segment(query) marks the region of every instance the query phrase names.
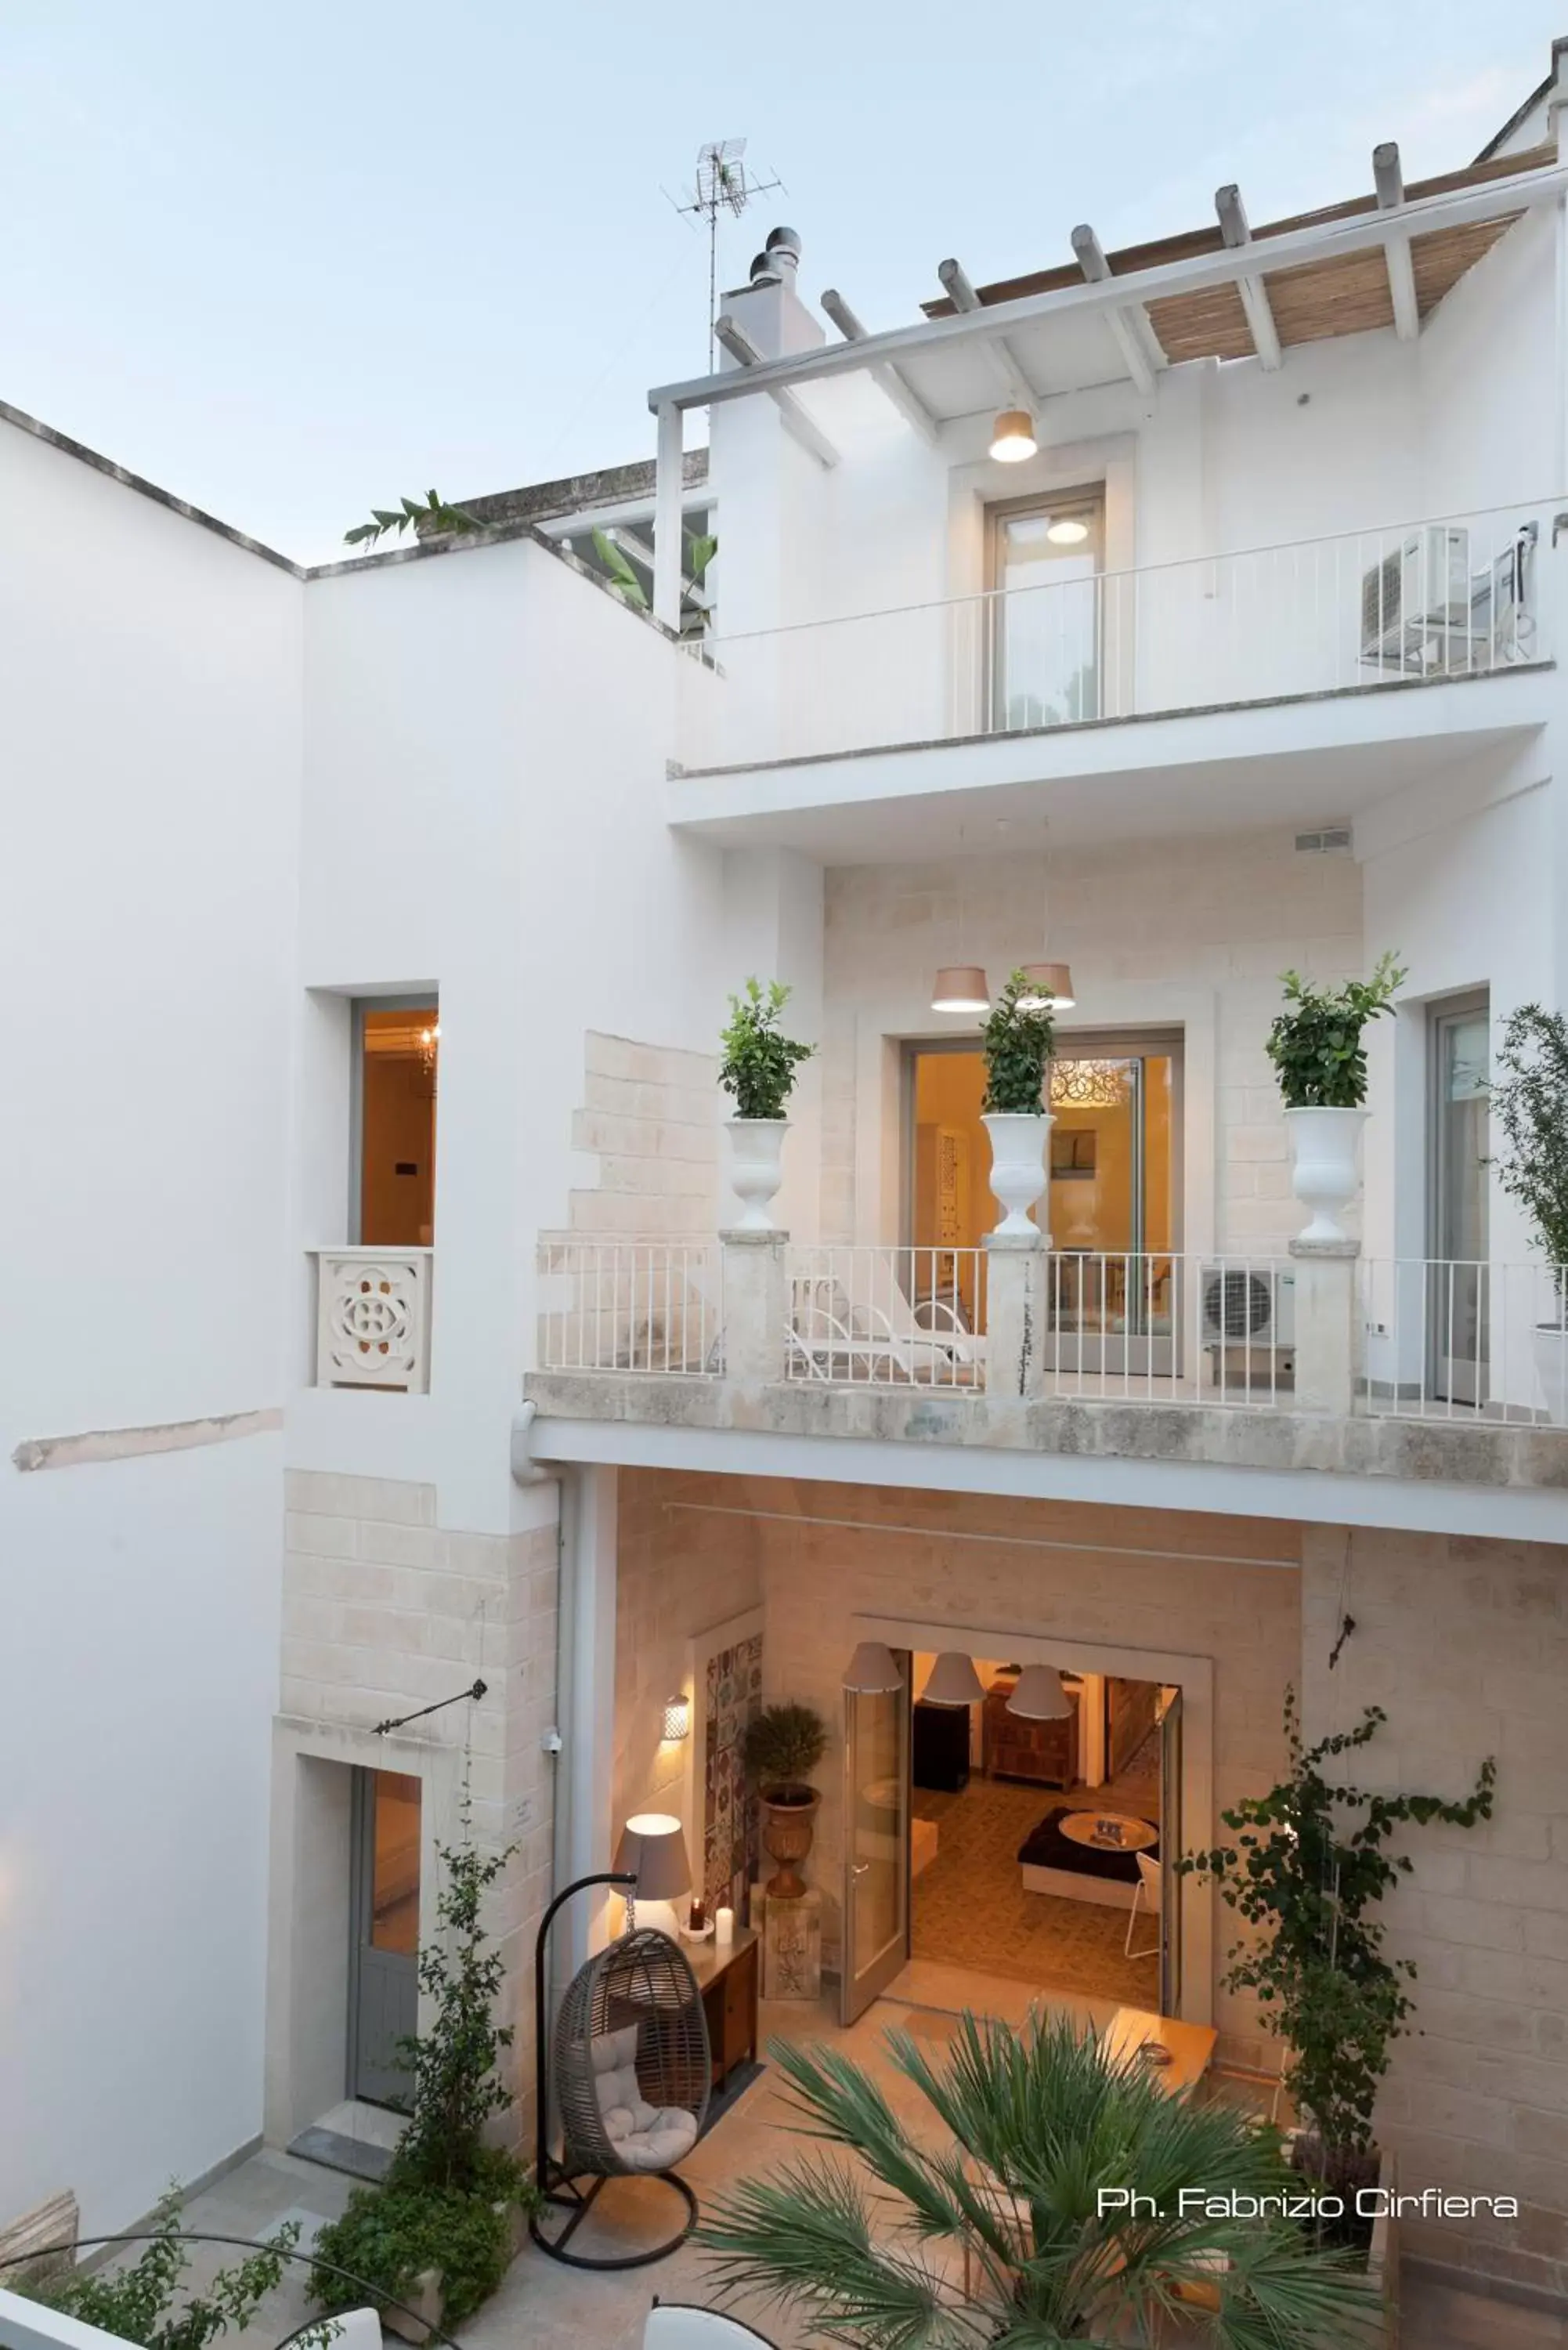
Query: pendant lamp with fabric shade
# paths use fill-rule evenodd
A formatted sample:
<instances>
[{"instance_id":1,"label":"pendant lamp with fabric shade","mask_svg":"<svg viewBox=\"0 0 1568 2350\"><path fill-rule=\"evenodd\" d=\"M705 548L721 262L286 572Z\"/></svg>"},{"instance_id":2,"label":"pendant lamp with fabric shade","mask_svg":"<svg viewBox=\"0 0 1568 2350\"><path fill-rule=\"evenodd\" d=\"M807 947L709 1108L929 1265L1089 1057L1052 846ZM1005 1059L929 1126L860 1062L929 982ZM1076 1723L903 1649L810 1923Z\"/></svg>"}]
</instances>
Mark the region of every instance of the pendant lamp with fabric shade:
<instances>
[{"instance_id":1,"label":"pendant lamp with fabric shade","mask_svg":"<svg viewBox=\"0 0 1568 2350\"><path fill-rule=\"evenodd\" d=\"M1022 1669L1015 1687L1006 1701L1005 1711L1022 1720L1048 1721L1067 1719L1074 1711L1064 1686L1060 1672L1055 1667L1032 1662Z\"/></svg>"},{"instance_id":2,"label":"pendant lamp with fabric shade","mask_svg":"<svg viewBox=\"0 0 1568 2350\"><path fill-rule=\"evenodd\" d=\"M937 1656L929 1679L920 1694L922 1702L939 1706L961 1707L981 1702L985 1693L971 1658L966 1652L944 1651Z\"/></svg>"}]
</instances>

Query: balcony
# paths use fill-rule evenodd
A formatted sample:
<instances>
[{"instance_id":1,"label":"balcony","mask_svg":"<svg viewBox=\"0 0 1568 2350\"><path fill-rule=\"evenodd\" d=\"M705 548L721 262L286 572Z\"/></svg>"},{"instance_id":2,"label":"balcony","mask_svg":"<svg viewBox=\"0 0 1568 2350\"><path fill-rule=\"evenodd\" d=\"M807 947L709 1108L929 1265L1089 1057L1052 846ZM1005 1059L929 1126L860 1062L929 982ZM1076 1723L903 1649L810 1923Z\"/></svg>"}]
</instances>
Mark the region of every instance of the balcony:
<instances>
[{"instance_id":1,"label":"balcony","mask_svg":"<svg viewBox=\"0 0 1568 2350\"><path fill-rule=\"evenodd\" d=\"M722 1243L576 1242L542 1253L539 1366L525 1386L537 1418L755 1437L831 1439L1206 1468L1501 1489L1521 1488L1560 1517L1568 1461L1563 1378L1568 1359L1568 1271L1539 1263L1474 1266L1360 1259L1349 1244L1321 1252L1299 1243L1284 1259L1012 1250L792 1246L784 1236L729 1234Z\"/></svg>"},{"instance_id":2,"label":"balcony","mask_svg":"<svg viewBox=\"0 0 1568 2350\"><path fill-rule=\"evenodd\" d=\"M1259 820L1287 820L1348 816L1418 774L1541 725L1547 714L1540 674L1552 665L1554 508L1527 504L1082 577L708 640L684 663L671 812L674 822L736 840L769 832L829 857L852 857L876 809L890 801L927 798L988 814L1002 813L1020 785L1053 785L1052 812L1090 826L1123 821L1160 771L1183 771L1187 819L1194 785L1211 800L1210 821Z\"/></svg>"}]
</instances>

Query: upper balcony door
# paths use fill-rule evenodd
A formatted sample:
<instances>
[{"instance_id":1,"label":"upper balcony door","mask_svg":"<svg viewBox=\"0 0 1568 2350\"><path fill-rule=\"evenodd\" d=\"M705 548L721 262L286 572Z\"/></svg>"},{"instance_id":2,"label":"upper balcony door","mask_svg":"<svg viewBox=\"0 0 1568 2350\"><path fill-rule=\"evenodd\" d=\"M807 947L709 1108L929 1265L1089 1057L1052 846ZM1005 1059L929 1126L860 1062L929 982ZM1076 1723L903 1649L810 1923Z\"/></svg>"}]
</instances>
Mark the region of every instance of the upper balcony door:
<instances>
[{"instance_id":1,"label":"upper balcony door","mask_svg":"<svg viewBox=\"0 0 1568 2350\"><path fill-rule=\"evenodd\" d=\"M1178 1368L1174 1329L1180 1247L1180 1036L1064 1035L1050 1074L1050 1187L1034 1220L1052 1232L1054 1249L1048 1270L1046 1357L1054 1367L1137 1370L1168 1377ZM952 1292L973 1327L983 1325L982 1301L971 1296L972 1255L1001 1215L989 1190L989 1139L981 1120L985 1079L981 1054L945 1044L910 1047L907 1224L918 1267L930 1266L939 1295Z\"/></svg>"},{"instance_id":2,"label":"upper balcony door","mask_svg":"<svg viewBox=\"0 0 1568 2350\"><path fill-rule=\"evenodd\" d=\"M988 694L991 731L1008 732L1053 726L1097 717L1101 712L1100 588L1105 536L1104 495L1100 489L1085 489L1051 497L1005 502L988 508L989 562Z\"/></svg>"},{"instance_id":3,"label":"upper balcony door","mask_svg":"<svg viewBox=\"0 0 1568 2350\"><path fill-rule=\"evenodd\" d=\"M1429 1360L1426 1368L1437 1396L1477 1406L1485 1404L1489 1357L1488 1208L1490 1030L1488 996L1484 993L1434 1006L1430 1017L1428 1170L1429 1295L1427 1308Z\"/></svg>"}]
</instances>

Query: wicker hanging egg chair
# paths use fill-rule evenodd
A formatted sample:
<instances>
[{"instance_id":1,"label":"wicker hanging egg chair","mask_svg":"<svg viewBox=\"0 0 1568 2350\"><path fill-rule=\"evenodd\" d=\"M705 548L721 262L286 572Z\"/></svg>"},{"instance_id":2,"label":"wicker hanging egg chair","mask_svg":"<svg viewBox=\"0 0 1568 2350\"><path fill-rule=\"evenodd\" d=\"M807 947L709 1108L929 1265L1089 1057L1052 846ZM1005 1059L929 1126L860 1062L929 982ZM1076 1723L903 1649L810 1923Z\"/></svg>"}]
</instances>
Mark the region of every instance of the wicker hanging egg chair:
<instances>
[{"instance_id":1,"label":"wicker hanging egg chair","mask_svg":"<svg viewBox=\"0 0 1568 2350\"><path fill-rule=\"evenodd\" d=\"M566 2192L551 2198L576 2207L556 2246L563 2245L606 2178L652 2174L665 2178L687 2201L687 2217L677 2237L630 2260L599 2262L576 2256L582 2266L631 2266L663 2255L687 2236L697 2217L696 2198L674 2168L696 2143L706 2117L711 2085L711 2058L701 1994L689 1962L676 1942L660 1931L638 1928L618 1939L579 1970L563 1996L551 2041L551 2086L561 2126L562 2151L552 2175ZM573 2183L585 2177L595 2182L586 2196Z\"/></svg>"}]
</instances>

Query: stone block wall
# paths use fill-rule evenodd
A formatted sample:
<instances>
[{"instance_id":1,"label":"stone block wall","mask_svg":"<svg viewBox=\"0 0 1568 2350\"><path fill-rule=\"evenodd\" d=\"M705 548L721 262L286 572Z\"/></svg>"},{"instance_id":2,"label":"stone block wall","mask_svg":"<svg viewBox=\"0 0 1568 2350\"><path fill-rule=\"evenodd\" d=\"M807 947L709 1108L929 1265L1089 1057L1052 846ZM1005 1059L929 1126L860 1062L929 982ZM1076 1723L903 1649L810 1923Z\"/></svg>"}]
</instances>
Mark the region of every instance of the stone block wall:
<instances>
[{"instance_id":1,"label":"stone block wall","mask_svg":"<svg viewBox=\"0 0 1568 2350\"><path fill-rule=\"evenodd\" d=\"M280 1711L295 1721L362 1730L453 1695L479 1676L488 1684L484 1699L446 1707L401 1735L432 1746L467 1748L475 1838L484 1847L517 1845L488 1921L514 1984L512 2021L525 2023L530 2012L533 1933L552 1888L553 1783L540 1742L556 1717L557 1555L553 1525L505 1537L444 1529L435 1523L435 1488L401 1481L294 1471L287 1475ZM532 2072L531 2033L523 2030L513 2051L516 2083L525 2090Z\"/></svg>"},{"instance_id":2,"label":"stone block wall","mask_svg":"<svg viewBox=\"0 0 1568 2350\"><path fill-rule=\"evenodd\" d=\"M691 1234L703 1238L717 1230L719 1198L717 1057L588 1031L585 1037L585 1100L573 1118L572 1149L597 1158L597 1181L572 1190L568 1205L569 1231L577 1237Z\"/></svg>"},{"instance_id":3,"label":"stone block wall","mask_svg":"<svg viewBox=\"0 0 1568 2350\"><path fill-rule=\"evenodd\" d=\"M1389 1954L1415 1961L1417 2034L1401 2042L1379 2106L1378 2133L1400 2151L1402 2188L1518 2195L1519 2220L1406 2221L1409 2251L1559 2293L1568 2293L1568 1547L1380 1532L1303 1530L1303 1613L1304 1723L1310 1738L1349 1728L1369 1703L1383 1707L1389 1721L1355 1764L1360 1785L1462 1796L1488 1752L1499 1763L1494 1818L1468 1831L1437 1825L1403 1830L1399 1846L1415 1866L1386 1905ZM1346 1612L1355 1623L1332 1671L1326 1662Z\"/></svg>"},{"instance_id":4,"label":"stone block wall","mask_svg":"<svg viewBox=\"0 0 1568 2350\"><path fill-rule=\"evenodd\" d=\"M1044 941L1048 861L1020 823L995 854L934 865L865 865L829 869L826 894L826 1009L823 1047L823 1238L854 1238L857 1012L927 989L939 964L972 961L984 965L995 988L1013 963L1048 954L1071 962L1083 1021L1096 1019L1096 990L1172 984L1212 989L1218 1011L1218 1247L1262 1254L1282 1253L1301 1219L1291 1200L1284 1123L1263 1040L1280 999L1277 973L1293 963L1326 981L1361 970L1363 959L1361 872L1351 858L1297 854L1290 834L1231 835L1061 849L1049 857L1049 941Z\"/></svg>"},{"instance_id":5,"label":"stone block wall","mask_svg":"<svg viewBox=\"0 0 1568 2350\"><path fill-rule=\"evenodd\" d=\"M682 1812L688 1756L685 1745L663 1741L662 1718L665 1700L687 1685L691 1638L760 1605L763 1595L761 1528L746 1516L712 1515L672 1505L694 1502L735 1506L731 1480L624 1470L618 1479L619 1497L612 1833L639 1809ZM698 1857L701 1823L686 1821L694 1866ZM701 1717L701 1693L693 1691L692 1737L697 1736Z\"/></svg>"},{"instance_id":6,"label":"stone block wall","mask_svg":"<svg viewBox=\"0 0 1568 2350\"><path fill-rule=\"evenodd\" d=\"M829 1726L830 1745L817 1778L824 1797L809 1877L824 1892L825 1945L836 1963L842 1868L843 1669L854 1645L857 1613L940 1620L1202 1656L1213 1659L1216 1809L1268 1788L1284 1764L1283 1693L1300 1669L1298 1529L1271 1522L791 1482L623 1472L618 1659L618 1789L640 1803L657 1787L655 1705L685 1634L763 1600L765 1695L814 1704ZM1250 2002L1222 1992L1216 2007L1227 2053L1240 2063L1274 2063ZM751 1520L662 1508L670 1498L764 1513ZM1022 1544L962 1541L964 1534L1023 1537ZM1202 1843L1215 1823L1187 1822L1187 1840ZM853 1528L810 1523L811 1519L854 1520Z\"/></svg>"}]
</instances>

